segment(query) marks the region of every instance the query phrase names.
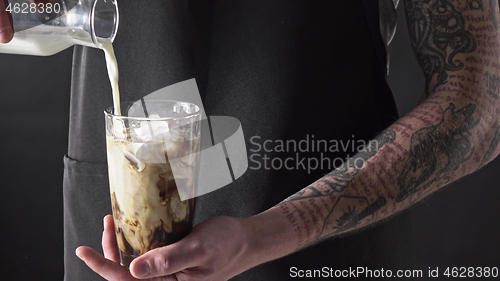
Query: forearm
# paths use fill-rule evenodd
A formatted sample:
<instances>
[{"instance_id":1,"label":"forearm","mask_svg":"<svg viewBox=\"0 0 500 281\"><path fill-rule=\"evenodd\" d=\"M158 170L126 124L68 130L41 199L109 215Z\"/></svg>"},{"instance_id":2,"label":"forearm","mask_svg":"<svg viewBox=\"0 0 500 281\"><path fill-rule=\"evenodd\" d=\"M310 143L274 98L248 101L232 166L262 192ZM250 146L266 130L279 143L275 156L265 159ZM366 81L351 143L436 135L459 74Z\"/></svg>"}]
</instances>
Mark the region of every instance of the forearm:
<instances>
[{"instance_id":1,"label":"forearm","mask_svg":"<svg viewBox=\"0 0 500 281\"><path fill-rule=\"evenodd\" d=\"M500 129L499 94L500 68L498 63L500 42L497 28L494 24L499 12L491 13L486 1L482 11L473 9L464 1L441 1L455 14L448 21L461 21L460 16L470 21L472 25L462 22L463 27L448 38L444 56L434 53L439 47L432 44L442 43L443 38L426 38L430 41L420 41L419 37L426 32L412 35L412 41L419 61L423 68L427 80L425 98L414 110L391 126L374 140L369 146L347 162L345 167L334 171L287 199L279 205L249 220L252 230L260 237L251 245L262 254L259 263L277 258L322 240L368 226L403 210L449 183L482 167L499 153ZM422 9L423 4L416 1L407 1L408 18L419 16L414 10ZM421 27L410 25L410 29L417 29Z\"/></svg>"}]
</instances>

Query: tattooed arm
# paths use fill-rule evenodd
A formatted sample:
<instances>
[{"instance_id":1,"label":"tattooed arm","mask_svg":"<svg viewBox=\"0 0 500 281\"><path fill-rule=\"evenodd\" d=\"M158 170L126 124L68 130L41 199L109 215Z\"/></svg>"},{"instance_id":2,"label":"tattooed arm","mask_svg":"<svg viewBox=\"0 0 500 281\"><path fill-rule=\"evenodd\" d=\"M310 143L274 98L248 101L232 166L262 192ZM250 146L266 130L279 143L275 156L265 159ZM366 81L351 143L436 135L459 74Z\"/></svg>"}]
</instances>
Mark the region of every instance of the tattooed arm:
<instances>
[{"instance_id":1,"label":"tattooed arm","mask_svg":"<svg viewBox=\"0 0 500 281\"><path fill-rule=\"evenodd\" d=\"M447 184L479 169L499 154L500 130L500 36L498 24L499 13L497 0L429 0L425 1L405 0L405 6L412 45L426 80L426 88L421 102L415 109L392 125L375 139L376 147L369 147L354 157L364 159L362 168L352 164L333 171L273 208L250 219L260 223L253 229L259 238L253 245L272 254L261 258L263 262L298 250L321 240L359 229L388 217L408 207Z\"/></svg>"}]
</instances>

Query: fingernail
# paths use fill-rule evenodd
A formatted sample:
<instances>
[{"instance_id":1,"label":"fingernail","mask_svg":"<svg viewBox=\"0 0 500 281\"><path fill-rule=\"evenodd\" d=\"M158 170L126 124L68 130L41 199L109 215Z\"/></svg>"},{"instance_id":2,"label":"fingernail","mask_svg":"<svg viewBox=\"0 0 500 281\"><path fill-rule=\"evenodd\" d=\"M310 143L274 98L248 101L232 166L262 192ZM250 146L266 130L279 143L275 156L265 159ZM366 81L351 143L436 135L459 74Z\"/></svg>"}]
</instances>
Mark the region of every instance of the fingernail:
<instances>
[{"instance_id":1,"label":"fingernail","mask_svg":"<svg viewBox=\"0 0 500 281\"><path fill-rule=\"evenodd\" d=\"M79 252L78 247L75 251L76 256L80 258L81 259L82 259L81 254Z\"/></svg>"},{"instance_id":2,"label":"fingernail","mask_svg":"<svg viewBox=\"0 0 500 281\"><path fill-rule=\"evenodd\" d=\"M135 266L136 270L134 270L135 276L138 277L145 277L150 274L151 269L148 262L147 261L144 261L140 262Z\"/></svg>"},{"instance_id":3,"label":"fingernail","mask_svg":"<svg viewBox=\"0 0 500 281\"><path fill-rule=\"evenodd\" d=\"M0 31L0 42L6 43L7 42L11 40L13 36L13 32L11 28L12 27L6 27L1 30Z\"/></svg>"}]
</instances>

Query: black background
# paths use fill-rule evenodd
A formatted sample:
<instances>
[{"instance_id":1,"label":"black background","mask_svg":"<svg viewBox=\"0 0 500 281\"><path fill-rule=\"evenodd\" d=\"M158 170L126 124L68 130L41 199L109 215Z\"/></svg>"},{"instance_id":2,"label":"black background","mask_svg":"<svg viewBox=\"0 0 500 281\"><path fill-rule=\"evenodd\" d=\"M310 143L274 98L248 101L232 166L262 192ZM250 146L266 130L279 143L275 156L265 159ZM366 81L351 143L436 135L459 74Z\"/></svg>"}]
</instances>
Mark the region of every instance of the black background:
<instances>
[{"instance_id":1,"label":"black background","mask_svg":"<svg viewBox=\"0 0 500 281\"><path fill-rule=\"evenodd\" d=\"M72 49L50 57L35 57L11 55L0 55L0 199L0 233L1 249L0 262L2 280L63 280L62 178L63 172L62 158L67 149L70 80L71 76ZM500 173L500 157L478 172L450 185L414 207L416 245L418 269L440 268L441 274L447 266L500 266L500 240L497 235L500 231ZM414 58L410 45L401 7L399 7L398 31L391 47L391 70L389 81L395 95L399 111L402 116L415 106L423 91L423 75Z\"/></svg>"}]
</instances>

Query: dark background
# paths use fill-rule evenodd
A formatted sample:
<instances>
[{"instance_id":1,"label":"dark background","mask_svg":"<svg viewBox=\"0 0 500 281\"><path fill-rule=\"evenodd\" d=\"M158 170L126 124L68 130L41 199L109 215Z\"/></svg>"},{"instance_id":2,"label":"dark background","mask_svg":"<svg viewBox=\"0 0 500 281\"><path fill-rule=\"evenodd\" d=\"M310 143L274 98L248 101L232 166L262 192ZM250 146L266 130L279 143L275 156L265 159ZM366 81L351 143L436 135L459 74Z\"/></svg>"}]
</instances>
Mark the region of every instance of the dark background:
<instances>
[{"instance_id":1,"label":"dark background","mask_svg":"<svg viewBox=\"0 0 500 281\"><path fill-rule=\"evenodd\" d=\"M0 237L1 245L0 266L3 280L63 280L62 180L63 170L62 158L67 149L70 80L71 76L72 49L50 57L36 57L9 55L0 55L0 180ZM414 207L416 247L418 267L426 272L428 267L440 267L441 274L447 266L500 266L500 240L497 236L500 232L500 172L500 157L480 171L451 185ZM398 31L391 47L391 70L389 81L395 95L401 116L415 106L423 91L424 79L412 53L402 11L400 6Z\"/></svg>"}]
</instances>

